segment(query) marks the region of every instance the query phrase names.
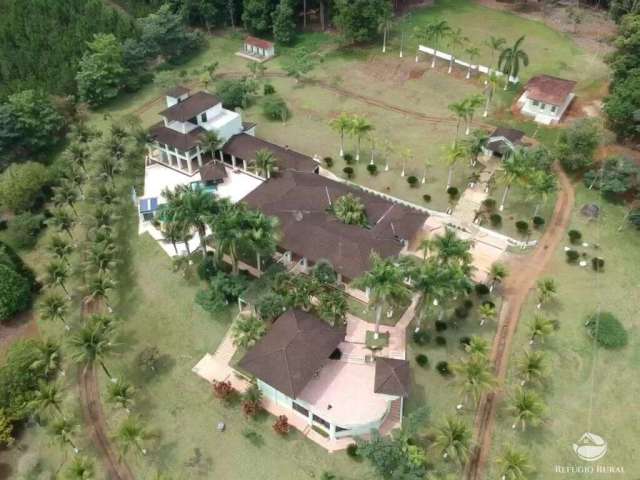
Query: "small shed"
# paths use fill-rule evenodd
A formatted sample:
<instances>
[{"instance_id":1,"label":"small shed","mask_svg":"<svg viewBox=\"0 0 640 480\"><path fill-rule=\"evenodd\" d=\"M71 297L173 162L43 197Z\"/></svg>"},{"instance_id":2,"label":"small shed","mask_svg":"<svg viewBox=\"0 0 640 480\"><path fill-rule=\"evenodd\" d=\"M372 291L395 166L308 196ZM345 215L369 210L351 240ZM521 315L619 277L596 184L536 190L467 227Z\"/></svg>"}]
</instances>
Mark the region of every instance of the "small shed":
<instances>
[{"instance_id":1,"label":"small shed","mask_svg":"<svg viewBox=\"0 0 640 480\"><path fill-rule=\"evenodd\" d=\"M200 168L200 172L201 180L205 185L215 185L224 182L224 180L227 176L226 167L221 163L216 161L212 161L204 165Z\"/></svg>"},{"instance_id":2,"label":"small shed","mask_svg":"<svg viewBox=\"0 0 640 480\"><path fill-rule=\"evenodd\" d=\"M262 62L270 59L275 56L275 46L272 42L252 36L247 36L244 41L242 49L239 53L243 57Z\"/></svg>"},{"instance_id":3,"label":"small shed","mask_svg":"<svg viewBox=\"0 0 640 480\"><path fill-rule=\"evenodd\" d=\"M577 82L548 75L538 75L531 78L525 86L524 92L517 102L521 109L522 114L533 117L535 122L548 125L560 122L565 112L575 97L574 90Z\"/></svg>"},{"instance_id":4,"label":"small shed","mask_svg":"<svg viewBox=\"0 0 640 480\"><path fill-rule=\"evenodd\" d=\"M484 149L486 154L490 155L494 155L502 158L506 153L523 144L524 132L516 129L499 127L491 133Z\"/></svg>"}]
</instances>

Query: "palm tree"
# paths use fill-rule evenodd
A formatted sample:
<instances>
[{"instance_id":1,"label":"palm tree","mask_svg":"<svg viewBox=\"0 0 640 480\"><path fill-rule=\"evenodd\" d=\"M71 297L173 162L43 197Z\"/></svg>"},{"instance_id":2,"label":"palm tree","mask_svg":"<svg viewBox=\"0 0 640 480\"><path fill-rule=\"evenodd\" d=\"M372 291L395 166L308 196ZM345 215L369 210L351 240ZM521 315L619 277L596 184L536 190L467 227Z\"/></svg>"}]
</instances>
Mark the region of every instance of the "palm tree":
<instances>
[{"instance_id":1,"label":"palm tree","mask_svg":"<svg viewBox=\"0 0 640 480\"><path fill-rule=\"evenodd\" d=\"M70 338L69 342L74 350L72 357L79 363L83 364L85 370L94 366L97 361L109 379L114 380L104 362L105 358L112 354L114 346L112 339L113 335L112 330L103 328L103 326L98 324L89 324L84 326L74 335Z\"/></svg>"},{"instance_id":2,"label":"palm tree","mask_svg":"<svg viewBox=\"0 0 640 480\"><path fill-rule=\"evenodd\" d=\"M422 251L423 253L423 260L426 260L429 255L431 251L435 246L435 242L434 239L430 238L423 238L420 243L418 249Z\"/></svg>"},{"instance_id":3,"label":"palm tree","mask_svg":"<svg viewBox=\"0 0 640 480\"><path fill-rule=\"evenodd\" d=\"M100 178L107 180L113 185L115 184L115 176L121 172L123 168L122 163L122 159L124 155L124 150L119 144L112 140L110 144L110 148L102 148L97 150L94 159L98 174Z\"/></svg>"},{"instance_id":4,"label":"palm tree","mask_svg":"<svg viewBox=\"0 0 640 480\"><path fill-rule=\"evenodd\" d=\"M447 21L442 19L438 19L433 21L428 24L425 29L425 36L431 43L433 45L434 53L432 61L431 68L435 67L438 49L441 40L446 37L450 34L452 30Z\"/></svg>"},{"instance_id":5,"label":"palm tree","mask_svg":"<svg viewBox=\"0 0 640 480\"><path fill-rule=\"evenodd\" d=\"M537 384L541 384L547 375L548 371L548 367L545 356L545 353L541 351L525 351L518 360L517 367L518 375L522 378L521 385L523 387L526 383Z\"/></svg>"},{"instance_id":6,"label":"palm tree","mask_svg":"<svg viewBox=\"0 0 640 480\"><path fill-rule=\"evenodd\" d=\"M116 284L111 278L104 274L99 274L90 278L87 283L87 293L86 302L95 302L104 301L109 311L113 311L109 301L109 292L115 288Z\"/></svg>"},{"instance_id":7,"label":"palm tree","mask_svg":"<svg viewBox=\"0 0 640 480\"><path fill-rule=\"evenodd\" d=\"M518 387L513 395L509 409L515 417L515 422L511 427L515 429L519 423L524 433L527 425L535 426L539 425L542 421L546 406L540 396L534 391Z\"/></svg>"},{"instance_id":8,"label":"palm tree","mask_svg":"<svg viewBox=\"0 0 640 480\"><path fill-rule=\"evenodd\" d=\"M345 224L354 225L366 226L368 223L365 207L360 198L348 192L347 194L339 197L332 204L331 209L334 215Z\"/></svg>"},{"instance_id":9,"label":"palm tree","mask_svg":"<svg viewBox=\"0 0 640 480\"><path fill-rule=\"evenodd\" d=\"M469 79L471 75L473 61L480 55L480 49L477 47L473 47L473 46L465 49L465 53L467 53L468 54L470 59L466 79Z\"/></svg>"},{"instance_id":10,"label":"palm tree","mask_svg":"<svg viewBox=\"0 0 640 480\"><path fill-rule=\"evenodd\" d=\"M70 300L71 297L66 287L65 283L68 278L68 268L67 264L59 260L53 260L45 267L46 276L44 280L45 285L50 288L58 286L61 287Z\"/></svg>"},{"instance_id":11,"label":"palm tree","mask_svg":"<svg viewBox=\"0 0 640 480\"><path fill-rule=\"evenodd\" d=\"M514 44L512 47L503 48L498 60L498 68L506 75L505 88L503 89L507 90L510 78L517 78L522 64L525 67L529 65L529 59L528 54L521 49L522 44L526 36L521 36Z\"/></svg>"},{"instance_id":12,"label":"palm tree","mask_svg":"<svg viewBox=\"0 0 640 480\"><path fill-rule=\"evenodd\" d=\"M480 322L480 326L483 326L486 321L495 319L497 313L495 305L488 303L484 303L480 305L478 312L480 316L481 320Z\"/></svg>"},{"instance_id":13,"label":"palm tree","mask_svg":"<svg viewBox=\"0 0 640 480\"><path fill-rule=\"evenodd\" d=\"M464 100L465 106L465 122L466 124L465 135L469 135L470 131L471 124L476 111L484 102L483 96L478 94L479 95L473 95Z\"/></svg>"},{"instance_id":14,"label":"palm tree","mask_svg":"<svg viewBox=\"0 0 640 480\"><path fill-rule=\"evenodd\" d=\"M69 330L70 328L66 321L66 316L68 312L68 300L55 292L51 292L46 295L40 303L39 312L42 319L46 321L61 321L64 325L66 330Z\"/></svg>"},{"instance_id":15,"label":"palm tree","mask_svg":"<svg viewBox=\"0 0 640 480\"><path fill-rule=\"evenodd\" d=\"M73 440L73 432L77 429L78 425L74 422L64 417L59 417L52 422L49 429L50 434L62 445L69 444L73 450L76 454L80 451Z\"/></svg>"},{"instance_id":16,"label":"palm tree","mask_svg":"<svg viewBox=\"0 0 640 480\"><path fill-rule=\"evenodd\" d=\"M545 338L553 333L554 329L554 325L552 321L546 317L540 314L536 314L533 319L529 324L530 344L533 344L536 339L540 339L540 342L543 343Z\"/></svg>"},{"instance_id":17,"label":"palm tree","mask_svg":"<svg viewBox=\"0 0 640 480\"><path fill-rule=\"evenodd\" d=\"M116 440L120 446L121 451L123 455L126 455L131 448L133 448L144 456L147 452L143 443L150 436L141 423L136 419L129 417L122 423L116 434Z\"/></svg>"},{"instance_id":18,"label":"palm tree","mask_svg":"<svg viewBox=\"0 0 640 480\"><path fill-rule=\"evenodd\" d=\"M459 237L453 229L446 227L444 234L434 237L434 246L438 254L438 259L441 264L452 264L461 266L470 263L472 259L470 252L472 244L472 240L465 240Z\"/></svg>"},{"instance_id":19,"label":"palm tree","mask_svg":"<svg viewBox=\"0 0 640 480\"><path fill-rule=\"evenodd\" d=\"M50 340L37 343L38 358L34 359L29 368L37 371L42 370L46 378L51 378L58 372L61 362L61 354L59 345Z\"/></svg>"},{"instance_id":20,"label":"palm tree","mask_svg":"<svg viewBox=\"0 0 640 480\"><path fill-rule=\"evenodd\" d=\"M453 144L455 145L445 147L445 155L446 161L448 165L448 173L446 189L447 191L451 186L453 178L454 167L457 162L461 160L467 155L467 151L464 145L458 144Z\"/></svg>"},{"instance_id":21,"label":"palm tree","mask_svg":"<svg viewBox=\"0 0 640 480\"><path fill-rule=\"evenodd\" d=\"M412 163L413 157L413 151L409 148L405 148L400 151L400 155L402 160L402 166L401 177L404 177L406 173L406 167L408 163Z\"/></svg>"},{"instance_id":22,"label":"palm tree","mask_svg":"<svg viewBox=\"0 0 640 480\"><path fill-rule=\"evenodd\" d=\"M478 157L482 154L490 136L484 130L480 129L475 129L472 133L471 139L466 140L465 145L466 151L470 154L471 158L471 166L475 166L477 163Z\"/></svg>"},{"instance_id":23,"label":"palm tree","mask_svg":"<svg viewBox=\"0 0 640 480\"><path fill-rule=\"evenodd\" d=\"M229 257L232 265L232 275L239 275L239 257L241 248L246 245L249 231L249 223L248 225L249 214L243 203L228 206L221 211L210 226L212 230L214 239L216 244L216 251L221 261L226 253Z\"/></svg>"},{"instance_id":24,"label":"palm tree","mask_svg":"<svg viewBox=\"0 0 640 480\"><path fill-rule=\"evenodd\" d=\"M483 117L487 117L489 112L490 105L495 95L495 92L500 81L500 79L495 72L491 72L487 78L486 83L486 87L484 92L485 96L485 107L483 113Z\"/></svg>"},{"instance_id":25,"label":"palm tree","mask_svg":"<svg viewBox=\"0 0 640 480\"><path fill-rule=\"evenodd\" d=\"M277 172L277 165L275 157L271 151L265 148L258 150L255 154L255 165L261 175L267 179L270 179L272 172Z\"/></svg>"},{"instance_id":26,"label":"palm tree","mask_svg":"<svg viewBox=\"0 0 640 480\"><path fill-rule=\"evenodd\" d=\"M471 355L474 356L486 357L490 351L490 346L489 341L481 337L475 335L471 337L469 343L465 347L465 351Z\"/></svg>"},{"instance_id":27,"label":"palm tree","mask_svg":"<svg viewBox=\"0 0 640 480\"><path fill-rule=\"evenodd\" d=\"M510 446L506 446L503 453L496 461L500 474L501 480L527 480L529 473L533 472L533 468L530 464L528 455L524 452L517 450Z\"/></svg>"},{"instance_id":28,"label":"palm tree","mask_svg":"<svg viewBox=\"0 0 640 480\"><path fill-rule=\"evenodd\" d=\"M457 374L456 380L460 387L462 394L462 400L461 404L466 404L468 400L472 400L473 404L477 405L482 395L494 389L497 384L497 381L492 371L491 366L486 356L477 354L472 356L468 359L452 366L453 371Z\"/></svg>"},{"instance_id":29,"label":"palm tree","mask_svg":"<svg viewBox=\"0 0 640 480\"><path fill-rule=\"evenodd\" d=\"M390 141L385 139L383 142L383 147L382 147L385 157L385 164L384 171L389 171L390 168L389 161L390 156L396 151L396 147Z\"/></svg>"},{"instance_id":30,"label":"palm tree","mask_svg":"<svg viewBox=\"0 0 640 480\"><path fill-rule=\"evenodd\" d=\"M390 9L384 9L384 10L378 19L379 22L378 27L378 31L381 31L383 34L383 40L382 53L386 53L387 39L390 25L393 19L392 13Z\"/></svg>"},{"instance_id":31,"label":"palm tree","mask_svg":"<svg viewBox=\"0 0 640 480\"><path fill-rule=\"evenodd\" d=\"M536 285L537 291L537 298L538 302L537 307L539 309L545 304L555 297L557 293L557 286L555 280L551 278L544 278L537 281Z\"/></svg>"},{"instance_id":32,"label":"palm tree","mask_svg":"<svg viewBox=\"0 0 640 480\"><path fill-rule=\"evenodd\" d=\"M123 408L128 413L130 413L130 408L133 403L134 388L130 383L120 379L113 383L110 384L108 390L108 401Z\"/></svg>"},{"instance_id":33,"label":"palm tree","mask_svg":"<svg viewBox=\"0 0 640 480\"><path fill-rule=\"evenodd\" d=\"M456 132L453 144L454 147L457 143L459 132L460 126L462 122L466 117L468 109L467 103L465 99L461 101L452 103L448 105L448 109L456 116L457 123L456 124Z\"/></svg>"},{"instance_id":34,"label":"palm tree","mask_svg":"<svg viewBox=\"0 0 640 480\"><path fill-rule=\"evenodd\" d=\"M261 258L270 256L275 252L279 238L278 225L278 219L275 217L269 217L258 211L252 211L248 213L248 229L246 237L246 241L247 245L251 251L255 252L256 258L256 265L259 272L262 270L262 263Z\"/></svg>"},{"instance_id":35,"label":"palm tree","mask_svg":"<svg viewBox=\"0 0 640 480\"><path fill-rule=\"evenodd\" d=\"M210 152L213 160L215 160L215 152L219 150L222 146L224 142L215 131L207 131L202 138L201 144L205 152Z\"/></svg>"},{"instance_id":36,"label":"palm tree","mask_svg":"<svg viewBox=\"0 0 640 480\"><path fill-rule=\"evenodd\" d=\"M199 235L203 259L206 255L206 225L216 213L220 210L221 202L212 195L200 187L182 189L175 195L170 197L165 211L168 221L176 221L189 228L195 228Z\"/></svg>"},{"instance_id":37,"label":"palm tree","mask_svg":"<svg viewBox=\"0 0 640 480\"><path fill-rule=\"evenodd\" d=\"M65 153L66 158L70 161L72 165L76 165L86 172L86 164L90 157L88 150L82 143L76 141L72 141L66 150Z\"/></svg>"},{"instance_id":38,"label":"palm tree","mask_svg":"<svg viewBox=\"0 0 640 480\"><path fill-rule=\"evenodd\" d=\"M360 161L361 142L362 138L368 135L374 128L372 124L365 118L363 116L355 115L352 119L349 128L349 133L355 137L357 142L356 153L356 161Z\"/></svg>"},{"instance_id":39,"label":"palm tree","mask_svg":"<svg viewBox=\"0 0 640 480\"><path fill-rule=\"evenodd\" d=\"M264 321L254 316L248 316L238 315L231 326L231 337L232 335L234 345L243 348L250 348L254 346L266 332L266 325Z\"/></svg>"},{"instance_id":40,"label":"palm tree","mask_svg":"<svg viewBox=\"0 0 640 480\"><path fill-rule=\"evenodd\" d=\"M51 216L48 220L48 223L59 230L64 231L73 239L72 230L75 224L75 221L71 214L64 208L55 208L51 210Z\"/></svg>"},{"instance_id":41,"label":"palm tree","mask_svg":"<svg viewBox=\"0 0 640 480\"><path fill-rule=\"evenodd\" d=\"M337 117L333 119L329 122L330 127L335 131L339 133L340 137L340 157L344 157L344 137L345 133L350 131L352 122L353 121L352 116L344 112Z\"/></svg>"},{"instance_id":42,"label":"palm tree","mask_svg":"<svg viewBox=\"0 0 640 480\"><path fill-rule=\"evenodd\" d=\"M54 257L67 263L69 263L68 259L69 255L73 252L73 248L71 244L67 240L62 237L58 235L53 235L50 240L47 249Z\"/></svg>"},{"instance_id":43,"label":"palm tree","mask_svg":"<svg viewBox=\"0 0 640 480\"><path fill-rule=\"evenodd\" d=\"M61 408L62 403L61 394L61 388L58 384L53 382L39 381L37 390L34 392L33 397L29 402L29 407L33 410L41 414L47 414L52 408L61 416L63 415Z\"/></svg>"},{"instance_id":44,"label":"palm tree","mask_svg":"<svg viewBox=\"0 0 640 480\"><path fill-rule=\"evenodd\" d=\"M396 306L406 301L410 296L410 292L404 282L405 276L405 272L389 258L382 259L377 253L372 253L371 258L371 267L364 275L354 281L354 287L368 290L371 303L375 306L375 315L376 319L375 328L375 338L379 338L379 328L384 306Z\"/></svg>"},{"instance_id":45,"label":"palm tree","mask_svg":"<svg viewBox=\"0 0 640 480\"><path fill-rule=\"evenodd\" d=\"M57 186L53 188L54 193L53 200L55 206L61 207L66 205L70 207L76 216L77 218L78 213L73 205L78 201L79 197L78 191L76 189L75 185L68 181L63 181Z\"/></svg>"},{"instance_id":46,"label":"palm tree","mask_svg":"<svg viewBox=\"0 0 640 480\"><path fill-rule=\"evenodd\" d=\"M453 29L447 34L448 45L451 51L450 54L450 59L448 73L451 74L455 57L454 53L456 49L461 48L469 41L468 37L463 36L461 28Z\"/></svg>"},{"instance_id":47,"label":"palm tree","mask_svg":"<svg viewBox=\"0 0 640 480\"><path fill-rule=\"evenodd\" d=\"M85 263L88 270L102 275L115 267L117 263L117 254L115 245L110 242L97 242L91 244L87 252Z\"/></svg>"},{"instance_id":48,"label":"palm tree","mask_svg":"<svg viewBox=\"0 0 640 480\"><path fill-rule=\"evenodd\" d=\"M95 470L93 462L87 457L83 456L79 456L74 458L72 462L68 468L64 477L67 480L95 480Z\"/></svg>"},{"instance_id":49,"label":"palm tree","mask_svg":"<svg viewBox=\"0 0 640 480\"><path fill-rule=\"evenodd\" d=\"M493 73L495 63L495 59L497 52L501 52L503 48L506 43L506 39L499 37L490 36L489 39L484 42L485 46L489 48L491 52L491 63L489 69L489 76Z\"/></svg>"},{"instance_id":50,"label":"palm tree","mask_svg":"<svg viewBox=\"0 0 640 480\"><path fill-rule=\"evenodd\" d=\"M492 292L496 285L501 283L508 275L508 271L507 267L503 264L498 262L492 264L489 274L491 284L490 289Z\"/></svg>"},{"instance_id":51,"label":"palm tree","mask_svg":"<svg viewBox=\"0 0 640 480\"><path fill-rule=\"evenodd\" d=\"M457 462L462 466L468 461L471 445L471 433L467 425L460 418L447 417L442 425L438 427L434 444L440 451L443 458L447 460L450 458Z\"/></svg>"},{"instance_id":52,"label":"palm tree","mask_svg":"<svg viewBox=\"0 0 640 480\"><path fill-rule=\"evenodd\" d=\"M528 196L537 199L539 199L534 210L533 217L537 216L541 207L547 203L549 197L557 188L557 181L556 177L553 173L543 170L534 170L528 177L527 182Z\"/></svg>"},{"instance_id":53,"label":"palm tree","mask_svg":"<svg viewBox=\"0 0 640 480\"><path fill-rule=\"evenodd\" d=\"M178 253L177 242L182 242L185 237L185 229L184 225L179 222L164 222L162 225L162 230L165 240L169 241L173 246L176 256Z\"/></svg>"},{"instance_id":54,"label":"palm tree","mask_svg":"<svg viewBox=\"0 0 640 480\"><path fill-rule=\"evenodd\" d=\"M502 167L501 177L502 181L505 185L505 187L499 208L500 211L503 211L505 206L508 195L513 184L515 181L523 182L528 172L527 164L528 162L528 152L523 148L517 148L510 151L503 159L501 169Z\"/></svg>"}]
</instances>

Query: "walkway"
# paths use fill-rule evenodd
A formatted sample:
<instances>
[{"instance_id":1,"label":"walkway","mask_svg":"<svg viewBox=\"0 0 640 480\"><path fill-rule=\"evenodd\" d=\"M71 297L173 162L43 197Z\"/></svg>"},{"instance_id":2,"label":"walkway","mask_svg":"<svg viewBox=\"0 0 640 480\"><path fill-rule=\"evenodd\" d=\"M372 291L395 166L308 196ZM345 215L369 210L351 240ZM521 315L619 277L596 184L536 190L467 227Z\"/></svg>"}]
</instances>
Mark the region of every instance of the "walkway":
<instances>
[{"instance_id":1,"label":"walkway","mask_svg":"<svg viewBox=\"0 0 640 480\"><path fill-rule=\"evenodd\" d=\"M478 160L484 165L484 169L480 173L479 179L473 187L469 187L465 189L454 210L453 215L462 222L473 224L476 218L478 212L482 207L482 203L488 196L487 187L490 180L500 165L500 160L493 156L486 156Z\"/></svg>"}]
</instances>

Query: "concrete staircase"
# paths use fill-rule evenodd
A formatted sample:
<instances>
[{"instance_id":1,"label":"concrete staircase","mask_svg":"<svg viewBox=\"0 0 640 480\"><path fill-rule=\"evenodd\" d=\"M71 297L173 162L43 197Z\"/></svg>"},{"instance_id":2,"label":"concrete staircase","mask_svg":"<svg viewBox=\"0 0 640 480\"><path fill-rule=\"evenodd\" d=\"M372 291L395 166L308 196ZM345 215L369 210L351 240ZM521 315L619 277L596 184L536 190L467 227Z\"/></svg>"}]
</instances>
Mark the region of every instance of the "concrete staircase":
<instances>
[{"instance_id":1,"label":"concrete staircase","mask_svg":"<svg viewBox=\"0 0 640 480\"><path fill-rule=\"evenodd\" d=\"M402 422L401 413L401 399L397 399L392 401L389 413L381 426L379 430L381 435L387 435L393 430L401 427Z\"/></svg>"}]
</instances>

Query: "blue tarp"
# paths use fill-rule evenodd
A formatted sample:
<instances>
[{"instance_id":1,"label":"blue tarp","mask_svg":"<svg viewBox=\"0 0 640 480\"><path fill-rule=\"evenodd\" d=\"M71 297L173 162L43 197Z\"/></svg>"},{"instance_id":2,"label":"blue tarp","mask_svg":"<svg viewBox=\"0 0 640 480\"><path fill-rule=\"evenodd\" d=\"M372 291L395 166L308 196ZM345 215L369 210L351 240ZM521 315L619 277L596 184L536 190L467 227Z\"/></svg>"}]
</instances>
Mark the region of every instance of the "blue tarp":
<instances>
[{"instance_id":1,"label":"blue tarp","mask_svg":"<svg viewBox=\"0 0 640 480\"><path fill-rule=\"evenodd\" d=\"M139 200L139 212L142 214L155 212L158 208L158 197L151 197L149 198L143 198Z\"/></svg>"}]
</instances>

